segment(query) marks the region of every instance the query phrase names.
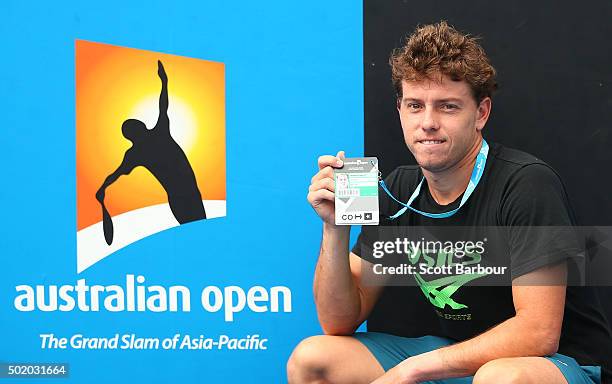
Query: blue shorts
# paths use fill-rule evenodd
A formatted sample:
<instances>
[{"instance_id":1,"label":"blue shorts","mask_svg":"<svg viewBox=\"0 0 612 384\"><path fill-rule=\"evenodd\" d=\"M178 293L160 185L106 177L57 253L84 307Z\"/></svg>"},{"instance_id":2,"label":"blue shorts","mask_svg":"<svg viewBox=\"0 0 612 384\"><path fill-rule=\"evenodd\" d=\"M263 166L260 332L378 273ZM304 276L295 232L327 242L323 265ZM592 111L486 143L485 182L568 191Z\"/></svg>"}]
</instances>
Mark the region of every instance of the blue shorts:
<instances>
[{"instance_id":1,"label":"blue shorts","mask_svg":"<svg viewBox=\"0 0 612 384\"><path fill-rule=\"evenodd\" d=\"M416 338L409 338L374 332L368 332L364 333L357 333L353 336L366 346L382 366L386 372L401 362L409 357L421 354L443 347L451 345L454 341L442 337L432 336L427 336ZM569 384L601 384L601 368L598 366L580 366L573 358L560 354L553 354L555 355L543 357L554 363L559 369L566 379ZM442 384L463 384L472 383L473 376L468 377L440 380L425 383Z\"/></svg>"}]
</instances>

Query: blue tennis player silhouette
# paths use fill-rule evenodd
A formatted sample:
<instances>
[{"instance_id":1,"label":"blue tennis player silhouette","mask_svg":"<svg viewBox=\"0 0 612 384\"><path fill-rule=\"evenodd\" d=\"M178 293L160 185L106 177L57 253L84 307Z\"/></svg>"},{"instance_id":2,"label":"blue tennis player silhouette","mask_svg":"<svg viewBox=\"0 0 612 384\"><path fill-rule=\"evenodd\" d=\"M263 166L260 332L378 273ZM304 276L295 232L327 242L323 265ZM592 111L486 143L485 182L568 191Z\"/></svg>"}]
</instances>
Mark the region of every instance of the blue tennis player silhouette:
<instances>
[{"instance_id":1,"label":"blue tennis player silhouette","mask_svg":"<svg viewBox=\"0 0 612 384\"><path fill-rule=\"evenodd\" d=\"M168 115L168 78L161 61L158 61L158 74L162 84L159 102L159 114L157 122L153 129L148 129L142 121L134 119L125 120L122 125L122 133L125 138L132 142L132 146L126 151L119 167L107 177L96 193L96 198L102 205L104 238L109 246L113 243L113 226L111 217L104 203L106 189L122 175L129 175L134 168L142 166L148 170L156 178L167 193L170 208L177 221L181 224L207 218L193 170L185 153L171 135L170 130L170 121Z\"/></svg>"}]
</instances>

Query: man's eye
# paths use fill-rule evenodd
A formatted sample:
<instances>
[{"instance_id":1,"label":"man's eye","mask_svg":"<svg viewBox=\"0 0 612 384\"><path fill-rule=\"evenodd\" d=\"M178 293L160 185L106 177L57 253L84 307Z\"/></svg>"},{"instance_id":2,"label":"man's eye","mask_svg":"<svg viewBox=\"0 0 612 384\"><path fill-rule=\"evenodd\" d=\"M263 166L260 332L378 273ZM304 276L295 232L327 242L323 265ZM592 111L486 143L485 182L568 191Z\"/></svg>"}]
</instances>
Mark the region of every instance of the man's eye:
<instances>
[{"instance_id":1,"label":"man's eye","mask_svg":"<svg viewBox=\"0 0 612 384\"><path fill-rule=\"evenodd\" d=\"M409 103L408 102L407 107L412 110L416 110L420 108L421 107L420 104L416 103Z\"/></svg>"},{"instance_id":2,"label":"man's eye","mask_svg":"<svg viewBox=\"0 0 612 384\"><path fill-rule=\"evenodd\" d=\"M454 104L443 104L442 107L443 110L450 111L457 110L458 108L458 106Z\"/></svg>"}]
</instances>

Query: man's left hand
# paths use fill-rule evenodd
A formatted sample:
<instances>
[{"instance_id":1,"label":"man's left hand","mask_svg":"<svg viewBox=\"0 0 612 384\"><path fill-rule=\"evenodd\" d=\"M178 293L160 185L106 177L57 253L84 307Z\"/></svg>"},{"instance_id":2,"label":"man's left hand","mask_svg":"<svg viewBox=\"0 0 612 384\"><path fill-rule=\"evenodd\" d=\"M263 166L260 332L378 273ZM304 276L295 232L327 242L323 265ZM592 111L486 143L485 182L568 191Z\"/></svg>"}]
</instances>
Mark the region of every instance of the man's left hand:
<instances>
[{"instance_id":1,"label":"man's left hand","mask_svg":"<svg viewBox=\"0 0 612 384\"><path fill-rule=\"evenodd\" d=\"M167 81L167 76L162 63L159 59L158 62L158 75L162 81Z\"/></svg>"}]
</instances>

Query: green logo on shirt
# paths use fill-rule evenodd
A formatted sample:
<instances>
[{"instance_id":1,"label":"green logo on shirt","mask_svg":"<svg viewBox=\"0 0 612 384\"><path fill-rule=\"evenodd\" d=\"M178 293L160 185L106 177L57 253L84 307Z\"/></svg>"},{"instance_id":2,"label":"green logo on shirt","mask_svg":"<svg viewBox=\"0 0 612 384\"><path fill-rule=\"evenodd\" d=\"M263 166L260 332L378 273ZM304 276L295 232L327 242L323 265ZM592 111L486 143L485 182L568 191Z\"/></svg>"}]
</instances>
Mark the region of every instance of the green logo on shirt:
<instances>
[{"instance_id":1,"label":"green logo on shirt","mask_svg":"<svg viewBox=\"0 0 612 384\"><path fill-rule=\"evenodd\" d=\"M423 273L415 273L414 275L417 282L425 297L429 300L431 304L438 308L443 309L448 305L453 310L468 308L467 305L455 301L452 297L462 286L471 281L488 275L488 273L465 273L448 276L427 281L422 277ZM454 255L452 251L448 252L443 249L439 249L435 258L423 252L421 248L416 247L408 254L408 258L411 263L416 264L421 258L423 260L420 265L420 271L438 270L449 271L457 265L463 266L480 263L481 259L481 254L476 252L465 253L460 262L453 261Z\"/></svg>"}]
</instances>

